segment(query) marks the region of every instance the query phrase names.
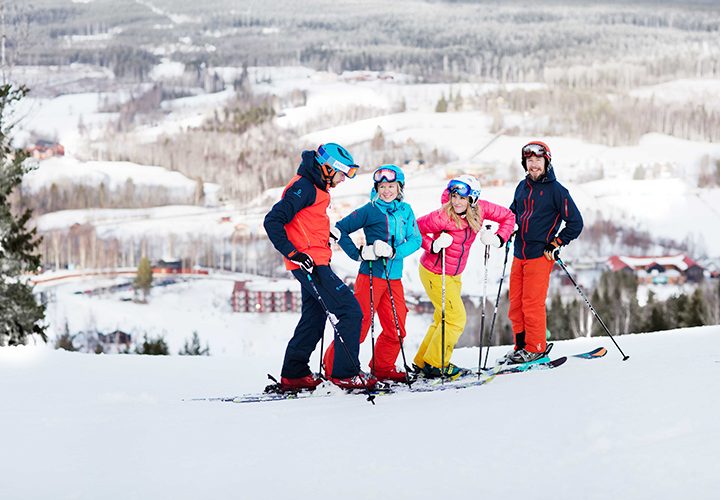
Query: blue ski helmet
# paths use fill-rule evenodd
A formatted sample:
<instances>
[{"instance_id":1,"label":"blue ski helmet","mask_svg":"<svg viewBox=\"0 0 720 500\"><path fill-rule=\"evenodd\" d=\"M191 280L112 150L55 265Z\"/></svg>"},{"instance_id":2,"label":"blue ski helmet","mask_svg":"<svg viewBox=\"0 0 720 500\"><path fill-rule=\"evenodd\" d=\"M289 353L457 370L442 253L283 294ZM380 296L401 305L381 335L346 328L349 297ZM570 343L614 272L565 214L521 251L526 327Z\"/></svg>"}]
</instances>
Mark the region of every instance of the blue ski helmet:
<instances>
[{"instance_id":1,"label":"blue ski helmet","mask_svg":"<svg viewBox=\"0 0 720 500\"><path fill-rule=\"evenodd\" d=\"M343 172L349 178L354 178L359 168L354 162L352 155L343 147L335 143L326 143L319 146L316 153L316 160L321 167L324 175L329 178L337 171Z\"/></svg>"},{"instance_id":2,"label":"blue ski helmet","mask_svg":"<svg viewBox=\"0 0 720 500\"><path fill-rule=\"evenodd\" d=\"M401 188L404 188L405 178L404 174L398 165L390 164L386 164L377 168L373 174L373 180L376 187L381 182L398 182Z\"/></svg>"},{"instance_id":3,"label":"blue ski helmet","mask_svg":"<svg viewBox=\"0 0 720 500\"><path fill-rule=\"evenodd\" d=\"M373 189L371 193L371 197L375 197L379 196L378 192L379 184L383 182L397 182L399 186L397 200L402 201L404 196L403 189L404 189L405 177L403 172L397 165L391 164L387 164L379 167L373 172Z\"/></svg>"}]
</instances>

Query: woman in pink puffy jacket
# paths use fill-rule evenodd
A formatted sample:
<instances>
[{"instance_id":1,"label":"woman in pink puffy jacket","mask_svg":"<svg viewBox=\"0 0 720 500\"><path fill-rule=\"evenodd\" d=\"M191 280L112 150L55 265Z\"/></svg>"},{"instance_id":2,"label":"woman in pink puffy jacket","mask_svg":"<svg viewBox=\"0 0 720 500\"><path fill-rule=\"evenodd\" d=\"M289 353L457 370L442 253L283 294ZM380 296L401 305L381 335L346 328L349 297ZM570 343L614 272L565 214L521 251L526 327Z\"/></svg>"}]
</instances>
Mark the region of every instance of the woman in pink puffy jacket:
<instances>
[{"instance_id":1,"label":"woman in pink puffy jacket","mask_svg":"<svg viewBox=\"0 0 720 500\"><path fill-rule=\"evenodd\" d=\"M422 235L423 254L420 260L419 272L422 283L435 309L432 322L414 358L415 368L427 378L456 376L468 371L458 367L449 362L455 345L462 334L466 323L466 313L461 297L461 275L466 265L470 248L479 232L482 244L500 248L511 235L515 224L515 216L509 209L484 200L480 200L480 182L472 175L462 175L451 180L442 195L442 207L416 220ZM445 341L443 347L442 336L442 252L444 248L445 254ZM497 222L499 227L496 233L482 229L484 219Z\"/></svg>"}]
</instances>

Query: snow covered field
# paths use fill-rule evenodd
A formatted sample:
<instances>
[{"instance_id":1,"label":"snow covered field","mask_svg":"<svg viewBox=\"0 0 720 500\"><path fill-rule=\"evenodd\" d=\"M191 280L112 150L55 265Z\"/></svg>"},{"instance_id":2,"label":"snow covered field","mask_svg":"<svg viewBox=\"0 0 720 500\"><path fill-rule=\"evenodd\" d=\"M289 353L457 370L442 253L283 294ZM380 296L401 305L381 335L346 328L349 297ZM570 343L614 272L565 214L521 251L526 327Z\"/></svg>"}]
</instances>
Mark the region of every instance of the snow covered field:
<instances>
[{"instance_id":1,"label":"snow covered field","mask_svg":"<svg viewBox=\"0 0 720 500\"><path fill-rule=\"evenodd\" d=\"M374 407L361 396L341 395L334 397L247 405L182 400L258 392L268 383L265 373L277 375L298 314L232 314L228 301L235 275L217 276L153 289L149 305L121 301L122 293L92 297L74 292L118 282L104 279L70 281L54 287L57 301L49 306L50 337L62 332L66 320L71 330L124 328L136 334L165 335L171 356L97 355L59 351L43 345L0 349L0 426L7 431L2 438L0 498L45 499L171 499L300 498L334 499L468 497L554 499L558 498L711 499L720 486L716 470L720 431L716 425L720 386L720 326L615 337L630 359L624 362L609 338L585 338L556 343L553 355L569 355L605 345L608 356L595 360L572 359L558 370L501 376L485 386L456 391L379 396ZM412 359L430 318L413 313L408 316L407 356ZM211 357L177 356L178 351L194 332L211 347ZM461 366L477 367L478 348L456 349L452 360ZM365 367L370 355L369 339L361 348L361 361ZM490 363L509 348L493 347ZM318 366L317 351L310 360L313 370Z\"/></svg>"},{"instance_id":2,"label":"snow covered field","mask_svg":"<svg viewBox=\"0 0 720 500\"><path fill-rule=\"evenodd\" d=\"M55 351L43 346L0 349L0 425L5 431L2 438L0 499L225 499L236 498L393 499L458 498L712 499L720 487L717 464L720 376L720 326L618 337L619 344L630 357L625 363L608 338L580 339L555 344L554 355L569 354L604 345L610 352L602 360L572 360L557 370L499 377L485 386L459 391L383 396L372 406L360 396L340 395L336 397L248 405L182 401L191 397L231 395L262 390L266 372L277 373L294 318L244 315L241 330L226 332L249 342L233 354L208 357L95 355ZM477 349L459 349L453 360L470 367L477 364ZM491 360L506 349L494 348Z\"/></svg>"}]
</instances>

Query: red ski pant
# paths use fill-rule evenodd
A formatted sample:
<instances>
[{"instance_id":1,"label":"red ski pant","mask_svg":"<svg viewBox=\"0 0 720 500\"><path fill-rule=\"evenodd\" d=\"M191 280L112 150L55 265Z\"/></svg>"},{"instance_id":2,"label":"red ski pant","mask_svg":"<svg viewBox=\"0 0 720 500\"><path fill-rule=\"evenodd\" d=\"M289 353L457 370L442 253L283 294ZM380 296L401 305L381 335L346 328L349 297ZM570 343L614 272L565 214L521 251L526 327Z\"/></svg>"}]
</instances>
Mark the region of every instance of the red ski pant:
<instances>
[{"instance_id":1,"label":"red ski pant","mask_svg":"<svg viewBox=\"0 0 720 500\"><path fill-rule=\"evenodd\" d=\"M522 259L514 257L510 276L509 293L510 306L508 315L512 325L513 331L516 335L521 332L525 332L526 350L530 352L543 352L546 348L546 310L545 306L550 276L554 263L543 256L533 259Z\"/></svg>"},{"instance_id":2,"label":"red ski pant","mask_svg":"<svg viewBox=\"0 0 720 500\"><path fill-rule=\"evenodd\" d=\"M374 276L372 280L373 307L378 316L382 331L376 338L374 350L374 355L369 364L371 372L383 373L395 369L395 363L401 348L392 307L393 300L395 306L400 334L404 340L406 333L405 324L408 310L406 305L403 286L400 279L389 280L392 299L388 290L388 279ZM370 302L370 276L365 274L358 274L355 284L354 293L357 300L360 305L363 315L360 332L360 344L364 341L370 328L372 321ZM329 376L332 372L335 344L331 342L324 355L325 374ZM342 345L336 348L342 349ZM341 351L338 355L343 355Z\"/></svg>"}]
</instances>

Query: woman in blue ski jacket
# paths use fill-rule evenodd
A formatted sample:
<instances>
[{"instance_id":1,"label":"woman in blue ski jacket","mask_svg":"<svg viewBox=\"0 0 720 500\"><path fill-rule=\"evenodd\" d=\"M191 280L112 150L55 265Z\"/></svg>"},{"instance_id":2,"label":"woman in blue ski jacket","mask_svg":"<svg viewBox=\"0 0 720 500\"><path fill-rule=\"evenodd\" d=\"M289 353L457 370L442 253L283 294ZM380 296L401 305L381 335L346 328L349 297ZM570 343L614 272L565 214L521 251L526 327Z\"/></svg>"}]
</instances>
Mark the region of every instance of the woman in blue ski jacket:
<instances>
[{"instance_id":1,"label":"woman in blue ski jacket","mask_svg":"<svg viewBox=\"0 0 720 500\"><path fill-rule=\"evenodd\" d=\"M420 248L422 240L412 208L402 200L405 177L399 166L390 164L379 167L373 174L374 187L371 192L370 202L354 211L336 224L334 234L339 244L348 256L361 262L353 293L360 304L363 314L360 343L365 339L373 318L373 312L377 311L382 330L375 343L373 356L370 362L370 370L380 380L406 381L406 372L397 370L395 364L401 349L401 339L406 336L405 323L408 310L405 302L404 291L401 280L403 271L403 259ZM324 356L325 372L331 374L334 347L331 343ZM366 244L357 248L349 235L361 229L364 233Z\"/></svg>"}]
</instances>

